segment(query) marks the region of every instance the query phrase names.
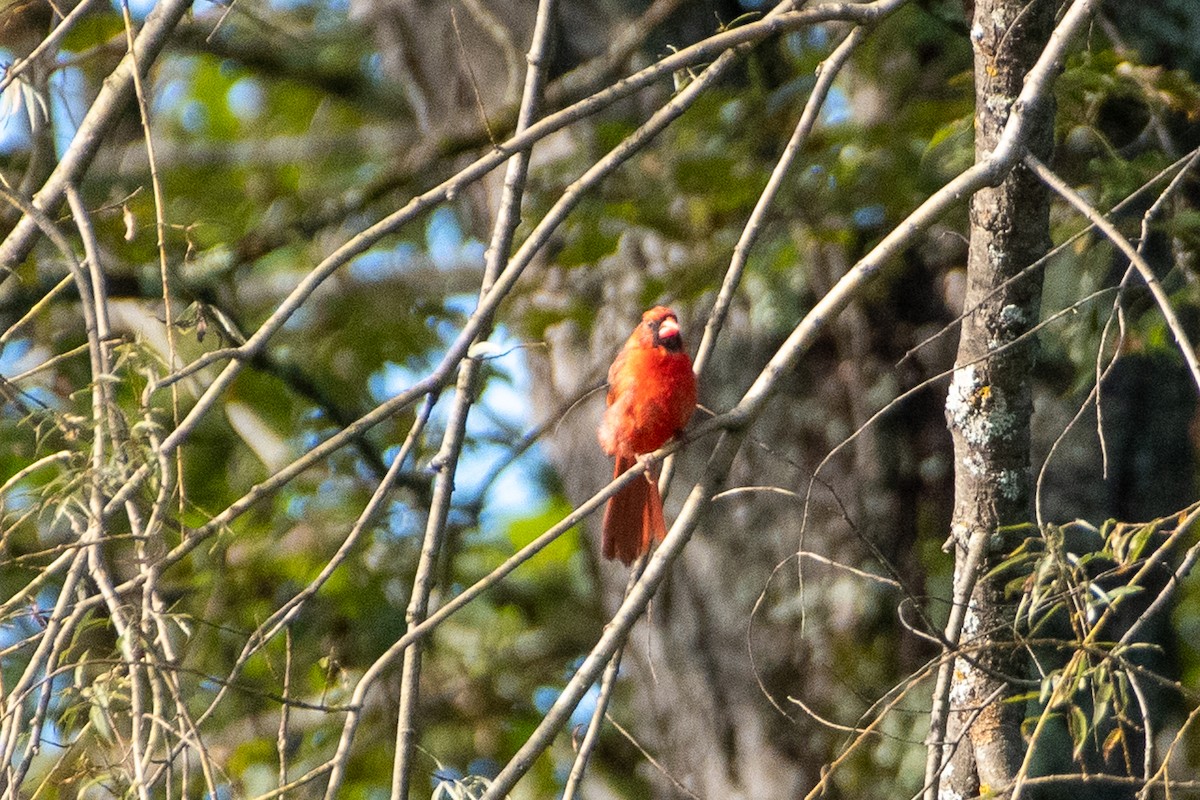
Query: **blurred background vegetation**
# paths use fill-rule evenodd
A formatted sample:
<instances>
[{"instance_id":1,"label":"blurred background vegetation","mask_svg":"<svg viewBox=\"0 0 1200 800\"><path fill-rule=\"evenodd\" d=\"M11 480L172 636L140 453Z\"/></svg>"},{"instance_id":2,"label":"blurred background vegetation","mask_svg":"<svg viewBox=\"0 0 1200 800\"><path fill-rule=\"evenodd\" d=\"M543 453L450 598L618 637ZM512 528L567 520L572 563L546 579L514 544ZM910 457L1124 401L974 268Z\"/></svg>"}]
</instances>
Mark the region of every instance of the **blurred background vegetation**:
<instances>
[{"instance_id":1,"label":"blurred background vegetation","mask_svg":"<svg viewBox=\"0 0 1200 800\"><path fill-rule=\"evenodd\" d=\"M942 220L834 323L756 428L729 485L787 488L793 498L750 491L719 502L631 646L612 713L631 736L606 728L586 797L683 796L673 780L706 798L788 796L813 783L847 738L798 711L792 695L846 726L936 652L897 621L898 591L816 564L773 572L801 547L882 575L896 575L936 621L944 617L951 563L940 547L948 534L953 466L943 415L944 381L912 393L823 467L802 546L800 502L820 461L885 404L952 366L965 262L965 209ZM95 228L107 280L114 335L114 408L129 441L105 468L114 487L173 423L171 391L145 388L170 372L167 324L185 363L252 333L311 268L342 242L456 171L512 130L535 5L527 0L452 3L352 0L243 0L227 6L197 1L145 82L164 208L172 319L165 317L148 157L134 104L126 110L79 187ZM669 130L582 201L504 305L458 475L436 596L445 598L476 581L605 483L610 472L594 440L600 395L590 394L643 307L673 303L693 349L736 240L842 27L828 24L766 40ZM155 548L169 548L286 464L430 371L474 307L499 180L496 174L373 247L326 281L225 393L182 449L183 476ZM907 4L873 33L842 74L757 246L700 400L708 409L728 409L804 312L877 240L972 159L970 18L956 2ZM295 698L284 749L293 779L332 754L352 680L402 634L450 391L446 392L406 465L398 489L357 547L292 624L248 661L202 728L224 797L256 796L277 785L280 696ZM599 561L591 519L439 628L426 645L415 797L468 775L490 776L522 742L596 638L624 587L625 572ZM75 540L71 522L84 512L92 383L79 304L61 255L45 240L0 286L0 601L14 596ZM413 424L413 411L394 416L269 495L160 577L179 648L178 679L193 715L214 700L251 631L318 574L341 543ZM1106 212L1200 143L1200 11L1194 0L1110 1L1057 84L1057 170ZM1124 296L1125 337L1102 396L1108 465L1103 469L1094 415L1070 430L1042 486L1050 521L1152 520L1195 500L1195 392L1152 301L1133 285ZM124 796L132 779L119 753L129 707L113 628L97 608L70 643L24 797ZM126 45L120 8L99 4L4 93L0 175L10 189L27 193L42 183ZM561 0L548 102L554 108L761 9L760 3ZM1035 434L1043 457L1093 386L1102 332L1126 266L1102 240L1085 235L1046 264L1044 316L1079 305L1042 331ZM518 242L572 181L670 96L676 87L665 80L536 145ZM924 687L832 781L838 797L897 797L921 787ZM1151 233L1147 254L1195 332L1200 186L1193 175ZM395 726L396 675L370 697L343 796L387 797ZM3 684L13 686L61 586L61 572L0 618ZM1163 673L1196 691L1200 594L1191 585L1157 634ZM0 40L10 60L26 56L50 29L50 5L30 0L0 9ZM556 797L571 762L571 735L564 735L513 797ZM108 530L105 551L117 583L136 575L137 547L127 528ZM1128 201L1114 219L1132 237L1155 192ZM212 366L178 383L184 412L216 372ZM1055 208L1056 243L1083 227L1078 215ZM1166 703L1164 731L1181 724L1189 703ZM683 480L704 461L702 444L680 460ZM572 721L586 722L593 692Z\"/></svg>"}]
</instances>

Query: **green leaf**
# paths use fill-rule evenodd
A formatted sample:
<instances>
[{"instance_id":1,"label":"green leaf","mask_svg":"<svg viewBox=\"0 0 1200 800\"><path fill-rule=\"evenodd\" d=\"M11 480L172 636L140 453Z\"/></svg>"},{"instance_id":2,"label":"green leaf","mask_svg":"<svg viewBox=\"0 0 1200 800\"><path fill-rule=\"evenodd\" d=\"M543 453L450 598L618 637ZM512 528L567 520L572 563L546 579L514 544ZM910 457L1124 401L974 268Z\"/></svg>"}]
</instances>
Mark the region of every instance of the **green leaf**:
<instances>
[{"instance_id":1,"label":"green leaf","mask_svg":"<svg viewBox=\"0 0 1200 800\"><path fill-rule=\"evenodd\" d=\"M1075 759L1079 759L1086 744L1090 730L1087 716L1078 705L1070 705L1067 711L1067 719L1068 729L1074 744L1073 755Z\"/></svg>"},{"instance_id":2,"label":"green leaf","mask_svg":"<svg viewBox=\"0 0 1200 800\"><path fill-rule=\"evenodd\" d=\"M1138 528L1130 538L1125 561L1130 562L1135 561L1141 558L1142 553L1151 537L1157 529L1157 525L1153 524L1148 524Z\"/></svg>"},{"instance_id":3,"label":"green leaf","mask_svg":"<svg viewBox=\"0 0 1200 800\"><path fill-rule=\"evenodd\" d=\"M1003 702L1011 704L1026 703L1040 699L1041 695L1041 691L1028 691L1030 692L1019 693L1005 698Z\"/></svg>"},{"instance_id":4,"label":"green leaf","mask_svg":"<svg viewBox=\"0 0 1200 800\"><path fill-rule=\"evenodd\" d=\"M562 498L556 495L546 506L530 516L513 520L508 526L507 535L516 550L522 548L544 533L573 511L572 507ZM579 548L579 529L574 527L557 538L535 557L535 561L543 566L550 565L565 566L567 561Z\"/></svg>"},{"instance_id":5,"label":"green leaf","mask_svg":"<svg viewBox=\"0 0 1200 800\"><path fill-rule=\"evenodd\" d=\"M921 154L921 169L932 171L941 176L959 173L971 165L974 159L974 141L973 116L967 115L950 121L935 131Z\"/></svg>"},{"instance_id":6,"label":"green leaf","mask_svg":"<svg viewBox=\"0 0 1200 800\"><path fill-rule=\"evenodd\" d=\"M1057 682L1061 677L1060 671L1056 670L1049 673L1042 679L1038 696L1038 702L1044 706L1049 700Z\"/></svg>"},{"instance_id":7,"label":"green leaf","mask_svg":"<svg viewBox=\"0 0 1200 800\"><path fill-rule=\"evenodd\" d=\"M1028 552L1021 552L1007 558L994 567L985 574L984 579L989 580L995 578L1007 570L1019 565L1023 566L1028 563L1036 559L1036 555Z\"/></svg>"}]
</instances>

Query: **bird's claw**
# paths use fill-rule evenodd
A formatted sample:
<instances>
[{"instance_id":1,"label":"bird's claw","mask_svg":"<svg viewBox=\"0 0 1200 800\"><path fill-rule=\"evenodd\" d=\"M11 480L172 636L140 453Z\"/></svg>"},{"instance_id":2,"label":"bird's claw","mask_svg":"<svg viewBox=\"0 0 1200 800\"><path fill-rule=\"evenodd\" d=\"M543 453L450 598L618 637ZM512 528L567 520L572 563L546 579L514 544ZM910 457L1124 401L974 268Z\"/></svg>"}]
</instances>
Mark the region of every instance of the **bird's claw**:
<instances>
[{"instance_id":1,"label":"bird's claw","mask_svg":"<svg viewBox=\"0 0 1200 800\"><path fill-rule=\"evenodd\" d=\"M649 454L635 454L635 461L645 469L644 476L646 480L656 484L657 481L660 462Z\"/></svg>"}]
</instances>

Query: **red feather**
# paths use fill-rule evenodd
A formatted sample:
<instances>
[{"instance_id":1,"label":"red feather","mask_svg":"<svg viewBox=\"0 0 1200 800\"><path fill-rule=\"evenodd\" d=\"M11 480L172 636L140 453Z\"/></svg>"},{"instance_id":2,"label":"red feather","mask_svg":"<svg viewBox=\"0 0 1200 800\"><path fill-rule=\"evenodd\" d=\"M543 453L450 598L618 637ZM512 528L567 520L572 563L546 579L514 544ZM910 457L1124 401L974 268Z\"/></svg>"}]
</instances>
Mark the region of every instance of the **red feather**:
<instances>
[{"instance_id":1,"label":"red feather","mask_svg":"<svg viewBox=\"0 0 1200 800\"><path fill-rule=\"evenodd\" d=\"M619 476L636 462L636 456L657 450L684 428L692 415L696 402L696 385L689 358L684 350L676 316L670 309L660 306L647 311L616 358L609 372L608 406L598 436L602 449L616 458L614 477ZM655 477L648 472L610 499L606 508L602 532L602 551L605 557L629 564L650 549L651 542L661 541L665 534L662 504Z\"/></svg>"}]
</instances>

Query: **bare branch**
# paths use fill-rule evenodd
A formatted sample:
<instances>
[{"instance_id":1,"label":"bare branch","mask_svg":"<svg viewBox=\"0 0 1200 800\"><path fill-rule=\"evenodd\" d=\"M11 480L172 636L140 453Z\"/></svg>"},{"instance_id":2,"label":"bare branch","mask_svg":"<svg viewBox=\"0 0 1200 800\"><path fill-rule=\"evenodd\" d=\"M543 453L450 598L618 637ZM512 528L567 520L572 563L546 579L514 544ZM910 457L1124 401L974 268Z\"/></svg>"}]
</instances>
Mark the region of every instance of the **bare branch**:
<instances>
[{"instance_id":1,"label":"bare branch","mask_svg":"<svg viewBox=\"0 0 1200 800\"><path fill-rule=\"evenodd\" d=\"M1199 390L1200 388L1200 361L1160 282L1150 266L1138 251L1107 219L1033 155L1027 153L1024 158L1026 165L1042 180L1082 214L1106 236L1130 261L1137 270L1153 296L1165 321L1173 336Z\"/></svg>"},{"instance_id":2,"label":"bare branch","mask_svg":"<svg viewBox=\"0 0 1200 800\"><path fill-rule=\"evenodd\" d=\"M750 253L761 233L770 210L789 170L810 136L831 87L849 58L867 35L867 27L860 26L854 28L819 66L816 81L795 128L753 210L735 247L718 295L708 319L694 362L694 369L698 377L702 375L713 350L740 282Z\"/></svg>"},{"instance_id":3,"label":"bare branch","mask_svg":"<svg viewBox=\"0 0 1200 800\"><path fill-rule=\"evenodd\" d=\"M90 165L104 139L134 95L134 69L147 70L161 52L174 28L192 5L191 0L164 0L153 8L136 38L133 49L124 57L104 84L81 123L71 144L46 182L33 198L34 208L47 213L54 213L63 200L67 185L77 184ZM37 225L27 213L0 245L0 284L25 257L33 246Z\"/></svg>"}]
</instances>

